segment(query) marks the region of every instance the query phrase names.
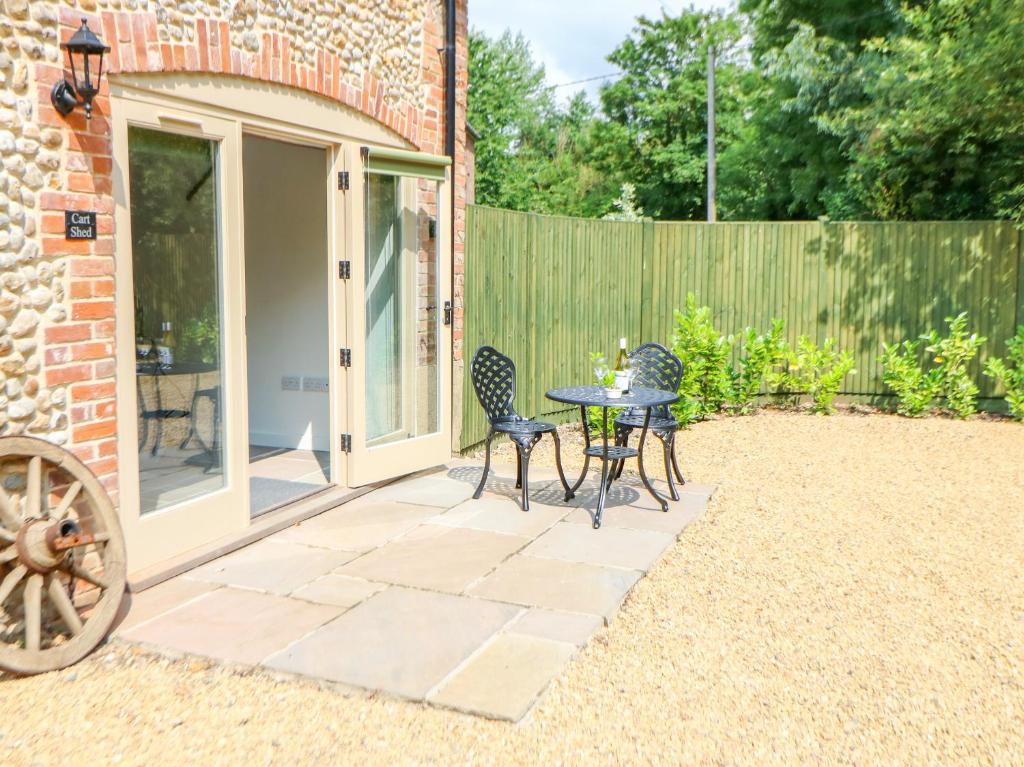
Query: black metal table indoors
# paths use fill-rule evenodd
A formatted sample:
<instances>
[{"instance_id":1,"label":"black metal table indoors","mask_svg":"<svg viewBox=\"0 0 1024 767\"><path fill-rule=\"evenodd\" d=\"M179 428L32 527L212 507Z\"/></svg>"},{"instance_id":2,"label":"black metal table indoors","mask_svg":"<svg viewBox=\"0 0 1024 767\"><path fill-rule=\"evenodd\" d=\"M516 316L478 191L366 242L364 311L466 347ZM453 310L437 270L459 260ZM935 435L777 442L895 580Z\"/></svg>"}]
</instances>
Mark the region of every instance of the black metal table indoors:
<instances>
[{"instance_id":1,"label":"black metal table indoors","mask_svg":"<svg viewBox=\"0 0 1024 767\"><path fill-rule=\"evenodd\" d=\"M602 474L597 506L593 523L594 530L601 526L607 492L617 472L609 470L609 462L616 463L637 456L640 475L645 486L664 511L668 510L668 501L656 491L646 475L643 460L643 450L651 414L651 408L676 402L679 398L677 393L652 388L634 387L619 397L609 398L605 387L596 385L551 389L545 396L555 402L579 405L585 442L585 459L582 472L578 480L566 493L566 500L572 498L585 479L588 472L590 457L602 459ZM608 434L608 407L639 408L646 410L638 448L609 445ZM586 407L602 407L603 419L603 445L591 446L587 419Z\"/></svg>"}]
</instances>

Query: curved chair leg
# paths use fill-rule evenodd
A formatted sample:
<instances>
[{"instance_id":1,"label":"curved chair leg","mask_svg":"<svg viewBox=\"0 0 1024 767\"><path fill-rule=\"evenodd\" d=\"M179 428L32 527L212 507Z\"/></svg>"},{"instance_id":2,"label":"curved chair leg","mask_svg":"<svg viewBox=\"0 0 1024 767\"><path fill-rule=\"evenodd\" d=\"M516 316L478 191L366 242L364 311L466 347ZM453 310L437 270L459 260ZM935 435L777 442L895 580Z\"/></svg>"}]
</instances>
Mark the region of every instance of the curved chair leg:
<instances>
[{"instance_id":1,"label":"curved chair leg","mask_svg":"<svg viewBox=\"0 0 1024 767\"><path fill-rule=\"evenodd\" d=\"M666 478L670 496L674 502L679 500L679 495L674 485L671 465L672 459L672 435L657 434L662 442L664 466L665 465Z\"/></svg>"},{"instance_id":2,"label":"curved chair leg","mask_svg":"<svg viewBox=\"0 0 1024 767\"><path fill-rule=\"evenodd\" d=\"M560 439L557 430L551 432L555 443L555 460L557 469L561 483L565 491L567 499L573 497L574 495L564 475L560 455Z\"/></svg>"},{"instance_id":3,"label":"curved chair leg","mask_svg":"<svg viewBox=\"0 0 1024 767\"><path fill-rule=\"evenodd\" d=\"M483 491L485 484L488 475L491 455L491 443L494 436L494 432L490 431L486 439L485 456L485 461L481 478L473 496L474 499L479 499Z\"/></svg>"},{"instance_id":4,"label":"curved chair leg","mask_svg":"<svg viewBox=\"0 0 1024 767\"><path fill-rule=\"evenodd\" d=\"M672 432L670 452L672 465L676 478L680 485L685 485L686 482L679 468L675 447L675 442L676 432Z\"/></svg>"},{"instance_id":5,"label":"curved chair leg","mask_svg":"<svg viewBox=\"0 0 1024 767\"><path fill-rule=\"evenodd\" d=\"M523 487L523 466L522 455L517 444L517 466L516 483L515 487L518 489Z\"/></svg>"},{"instance_id":6,"label":"curved chair leg","mask_svg":"<svg viewBox=\"0 0 1024 767\"><path fill-rule=\"evenodd\" d=\"M528 472L530 456L530 452L520 448L521 479L522 483L522 511L529 511L529 497Z\"/></svg>"}]
</instances>

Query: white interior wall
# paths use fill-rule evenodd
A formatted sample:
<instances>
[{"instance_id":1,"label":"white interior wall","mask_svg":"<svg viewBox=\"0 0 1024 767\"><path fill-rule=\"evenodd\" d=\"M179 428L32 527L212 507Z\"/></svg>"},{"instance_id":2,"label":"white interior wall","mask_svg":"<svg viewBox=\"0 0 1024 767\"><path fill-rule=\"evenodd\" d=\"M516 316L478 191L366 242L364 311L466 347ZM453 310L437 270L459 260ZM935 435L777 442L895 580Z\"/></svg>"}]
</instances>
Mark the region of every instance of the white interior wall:
<instances>
[{"instance_id":1,"label":"white interior wall","mask_svg":"<svg viewBox=\"0 0 1024 767\"><path fill-rule=\"evenodd\" d=\"M281 378L328 379L328 273L325 151L246 135L243 148L247 355L250 444L321 450L329 450L329 405L327 392L283 390Z\"/></svg>"}]
</instances>

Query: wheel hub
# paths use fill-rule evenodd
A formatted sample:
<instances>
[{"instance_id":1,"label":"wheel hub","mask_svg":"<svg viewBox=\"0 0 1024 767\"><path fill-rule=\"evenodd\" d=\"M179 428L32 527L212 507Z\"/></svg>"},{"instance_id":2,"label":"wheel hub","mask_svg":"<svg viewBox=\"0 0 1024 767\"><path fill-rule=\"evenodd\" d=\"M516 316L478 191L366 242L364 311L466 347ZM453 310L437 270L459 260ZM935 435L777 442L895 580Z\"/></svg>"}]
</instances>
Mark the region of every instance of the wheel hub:
<instances>
[{"instance_id":1,"label":"wheel hub","mask_svg":"<svg viewBox=\"0 0 1024 767\"><path fill-rule=\"evenodd\" d=\"M67 540L80 537L81 530L77 523L72 520L53 523L45 519L33 519L22 526L17 535L16 544L18 559L29 571L40 574L48 574L59 568L67 558L70 547L66 546Z\"/></svg>"}]
</instances>

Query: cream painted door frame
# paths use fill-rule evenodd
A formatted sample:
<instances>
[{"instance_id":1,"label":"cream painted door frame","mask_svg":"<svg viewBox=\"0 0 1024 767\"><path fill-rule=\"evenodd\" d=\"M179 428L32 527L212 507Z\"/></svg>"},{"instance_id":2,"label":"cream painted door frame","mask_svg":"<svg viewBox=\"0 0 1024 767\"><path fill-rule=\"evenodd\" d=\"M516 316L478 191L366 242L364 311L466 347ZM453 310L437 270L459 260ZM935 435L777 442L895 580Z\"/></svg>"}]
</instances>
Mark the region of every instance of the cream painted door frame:
<instances>
[{"instance_id":1,"label":"cream painted door frame","mask_svg":"<svg viewBox=\"0 0 1024 767\"><path fill-rule=\"evenodd\" d=\"M451 168L446 169L443 182L436 185L435 245L437 262L435 294L432 299L436 328L437 391L436 396L438 427L434 432L390 441L371 441L368 437L368 399L381 394L367 378L367 268L366 235L367 225L365 160L358 147L350 147L347 154L351 175L351 190L348 194L348 220L354 223L346 231L345 247L351 258L351 279L347 281L345 303L352 362L345 375L346 399L350 414L348 424L351 443L348 465L349 486L358 486L399 476L446 462L451 456L451 326L443 323L444 303L452 296L452 283L449 234ZM402 287L402 302L417 300L417 289L407 281ZM415 355L414 339L407 334L398 341L407 355ZM408 277L416 274L416 263L403 265L402 272ZM402 400L403 419L408 419L409 402ZM406 179L416 179L415 170L411 169ZM407 192L399 194L408 200ZM416 396L406 392L403 396Z\"/></svg>"},{"instance_id":2,"label":"cream painted door frame","mask_svg":"<svg viewBox=\"0 0 1024 767\"><path fill-rule=\"evenodd\" d=\"M110 84L113 139L116 246L117 373L120 508L128 542L129 570L135 572L217 539L241 535L250 525L248 482L244 256L242 135L252 134L326 149L328 216L330 377L331 481L351 488L441 463L451 455L451 326L440 326L438 337L439 432L370 449L366 447L365 325L364 306L364 166L359 147L366 145L392 150L409 150L408 145L381 125L349 109L272 84L238 80L223 81L173 74L112 77ZM143 516L140 512L133 286L127 133L129 124L218 141L221 227L221 275L224 286L224 434L235 446L226 453L227 485L213 495ZM444 301L451 298L450 168L438 189L437 231L438 267L437 301L439 316ZM338 349L351 347L354 365L348 369L338 365ZM342 170L350 173L350 190L341 192L335 182ZM339 261L351 262L351 279L339 278ZM338 437L351 434L352 453L343 453ZM248 111L258 105L259 116Z\"/></svg>"},{"instance_id":3,"label":"cream painted door frame","mask_svg":"<svg viewBox=\"0 0 1024 767\"><path fill-rule=\"evenodd\" d=\"M121 515L127 542L129 571L137 571L211 541L244 530L249 524L244 346L244 285L240 256L243 251L241 216L241 127L238 123L164 103L117 97L111 99L114 155L114 186L116 243L117 376L120 497ZM133 276L132 225L130 205L132 180L129 176L129 126L209 140L216 145L215 177L218 185L216 211L219 234L218 270L220 281L221 420L223 440L223 486L197 498L141 514L135 352L135 296Z\"/></svg>"}]
</instances>

